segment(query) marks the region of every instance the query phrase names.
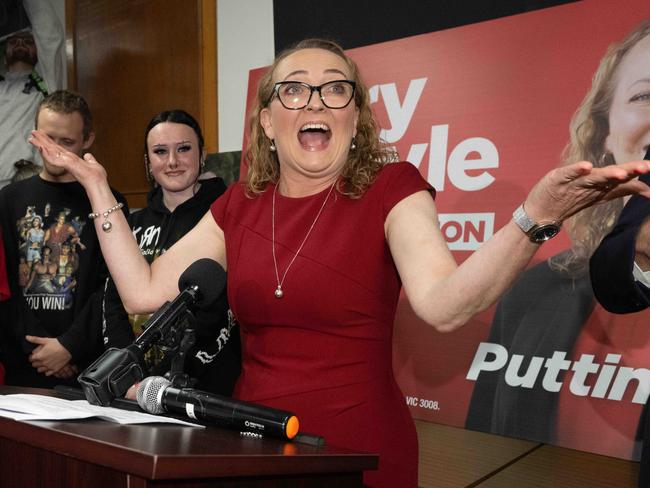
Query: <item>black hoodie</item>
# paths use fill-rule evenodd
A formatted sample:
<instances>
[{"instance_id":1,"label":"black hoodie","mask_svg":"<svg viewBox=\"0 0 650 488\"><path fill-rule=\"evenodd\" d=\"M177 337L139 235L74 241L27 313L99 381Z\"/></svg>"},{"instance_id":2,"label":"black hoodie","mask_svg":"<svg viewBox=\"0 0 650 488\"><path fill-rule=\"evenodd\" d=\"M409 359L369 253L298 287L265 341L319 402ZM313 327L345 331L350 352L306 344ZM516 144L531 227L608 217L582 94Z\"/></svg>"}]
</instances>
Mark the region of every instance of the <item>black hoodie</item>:
<instances>
[{"instance_id":1,"label":"black hoodie","mask_svg":"<svg viewBox=\"0 0 650 488\"><path fill-rule=\"evenodd\" d=\"M189 376L197 381L195 388L230 396L240 372L241 358L239 328L230 314L225 289L215 304L207 310L200 310L196 315L196 343L187 354L184 369ZM128 220L142 253L149 263L162 254L194 227L209 210L210 205L227 189L221 177L202 180L198 193L171 212L164 206L162 190L158 187L151 190L147 198L148 206L131 214ZM125 347L134 340L135 334L139 334L148 316L129 316L124 309L113 282L109 279L106 284L103 312L103 334L105 347ZM168 362L151 368L149 374L159 374L168 370ZM156 362L149 353L148 359Z\"/></svg>"}]
</instances>

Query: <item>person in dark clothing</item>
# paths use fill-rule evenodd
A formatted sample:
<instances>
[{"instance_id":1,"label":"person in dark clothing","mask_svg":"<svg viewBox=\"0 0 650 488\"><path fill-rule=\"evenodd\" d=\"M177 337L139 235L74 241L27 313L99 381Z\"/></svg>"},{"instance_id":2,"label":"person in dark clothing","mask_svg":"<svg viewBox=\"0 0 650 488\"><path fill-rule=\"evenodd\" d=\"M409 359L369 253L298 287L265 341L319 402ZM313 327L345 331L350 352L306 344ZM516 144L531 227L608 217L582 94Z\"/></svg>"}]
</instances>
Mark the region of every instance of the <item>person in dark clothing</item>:
<instances>
[{"instance_id":1,"label":"person in dark clothing","mask_svg":"<svg viewBox=\"0 0 650 488\"><path fill-rule=\"evenodd\" d=\"M571 360L586 353L605 358L611 344L623 344L618 338L630 335L629 329L615 326L598 311L595 298L609 311L618 311L603 298L602 288L612 297L625 298L630 304L629 311L641 310L633 305L642 286L635 284L632 276L634 235L629 233L629 252L627 256L620 250L607 253L603 251L619 232L634 205L648 207L648 198L634 196L622 214L623 200L617 199L585 209L574 216L568 226L572 242L571 248L525 271L498 303L487 341L505 346L510 355L549 358L557 351L566 353ZM645 20L623 39L611 45L593 77L592 85L575 113L571 123L571 139L564 153L564 163L570 164L578 160L591 160L601 167L642 159L647 148L650 123L648 98L650 46L650 21ZM465 424L466 428L549 443L561 443L570 435L560 426L579 404L588 404L589 399L572 394L569 388L556 391L545 388L541 380L526 388L508 383L504 368L497 371L483 371L476 381ZM628 455L636 456L638 451L635 419L612 435L605 425L598 425L599 439L591 445L597 449L617 443L628 443ZM587 439L604 408L594 403L594 422L574 422L570 434L573 439ZM596 346L584 347L585 337L598 337ZM531 370L530 361L522 363L519 375ZM589 274L600 276L600 282L593 285ZM641 175L640 182L650 183L648 175ZM618 279L625 274L629 275L628 284ZM563 372L558 378L571 377L572 372ZM642 349L640 344L621 352Z\"/></svg>"},{"instance_id":2,"label":"person in dark clothing","mask_svg":"<svg viewBox=\"0 0 650 488\"><path fill-rule=\"evenodd\" d=\"M596 299L608 311L617 314L646 313L650 304L650 222L650 199L632 197L625 205L615 226L599 245L590 260L590 278ZM621 105L630 106L631 115L626 118L621 117L616 127L617 132L612 139L612 151L618 159L627 158L630 153L637 155L645 152L644 159L650 159L650 106L649 100L650 46L650 21L645 21L646 29L641 48L637 48L638 55L630 67L640 81L633 84L626 78L628 90L620 94ZM650 404L646 401L637 433L643 442L641 455L638 487L650 487ZM635 343L634 348L643 352L647 344ZM646 184L650 182L648 175L642 175L639 179ZM620 115L627 114L622 109ZM630 334L627 330L621 334Z\"/></svg>"},{"instance_id":3,"label":"person in dark clothing","mask_svg":"<svg viewBox=\"0 0 650 488\"><path fill-rule=\"evenodd\" d=\"M223 179L216 177L202 179L200 175L204 165L203 138L200 127L194 118L183 110L171 110L155 115L146 128L144 154L145 170L152 187L147 199L147 207L130 214L129 223L143 255L150 263L193 228L196 223L205 215L213 201L227 189ZM188 352L185 362L185 372L196 381L195 388L230 396L240 371L240 345L239 330L229 311L225 290L214 305L196 313L196 343ZM104 303L104 337L106 344L123 347L131 343L141 330L149 315L127 315L113 282L109 279L106 287ZM162 347L153 347L146 356L150 374L163 374L169 371L169 358L163 358L167 351Z\"/></svg>"},{"instance_id":4,"label":"person in dark clothing","mask_svg":"<svg viewBox=\"0 0 650 488\"><path fill-rule=\"evenodd\" d=\"M92 208L83 188L69 172L52 165L45 159L41 174L11 184L0 190L0 217L11 298L0 304L0 315L4 324L0 329L0 346L5 367L7 384L37 387L51 387L59 383L76 384L76 375L83 367L96 359L102 352L100 320L101 290L107 275L94 225L90 224ZM61 90L53 93L43 100L37 111L36 127L77 155L81 155L93 144L92 118L85 100L77 94ZM125 198L113 190L120 208L125 205ZM71 223L76 220L80 223L76 227Z\"/></svg>"}]
</instances>

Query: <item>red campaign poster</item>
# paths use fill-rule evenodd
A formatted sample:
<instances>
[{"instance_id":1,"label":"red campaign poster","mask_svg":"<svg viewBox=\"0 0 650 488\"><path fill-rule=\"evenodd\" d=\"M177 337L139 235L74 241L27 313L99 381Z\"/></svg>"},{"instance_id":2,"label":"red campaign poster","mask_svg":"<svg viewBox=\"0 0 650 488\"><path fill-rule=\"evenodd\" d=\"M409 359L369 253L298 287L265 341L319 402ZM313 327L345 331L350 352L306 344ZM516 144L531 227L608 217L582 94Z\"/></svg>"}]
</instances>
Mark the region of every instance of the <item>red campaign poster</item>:
<instances>
[{"instance_id":1,"label":"red campaign poster","mask_svg":"<svg viewBox=\"0 0 650 488\"><path fill-rule=\"evenodd\" d=\"M590 88L593 76L610 43L620 40L650 16L648 0L586 1L350 50L370 90L375 114L382 128L381 137L397 148L401 159L411 161L438 191L436 200L442 231L459 264L511 218L513 212L539 178L562 161L562 152L569 140L571 118ZM572 247L566 231L559 236L541 247L526 273L500 303L474 317L463 329L447 334L437 332L414 315L405 297L400 300L394 329L394 371L414 418L534 440L625 458L639 458L635 435L641 411L650 391L650 311L620 316L607 313L594 301L587 276L562 278L552 271L546 260ZM250 73L248 99L250 107L263 68ZM650 79L650 51L646 57Z\"/></svg>"}]
</instances>

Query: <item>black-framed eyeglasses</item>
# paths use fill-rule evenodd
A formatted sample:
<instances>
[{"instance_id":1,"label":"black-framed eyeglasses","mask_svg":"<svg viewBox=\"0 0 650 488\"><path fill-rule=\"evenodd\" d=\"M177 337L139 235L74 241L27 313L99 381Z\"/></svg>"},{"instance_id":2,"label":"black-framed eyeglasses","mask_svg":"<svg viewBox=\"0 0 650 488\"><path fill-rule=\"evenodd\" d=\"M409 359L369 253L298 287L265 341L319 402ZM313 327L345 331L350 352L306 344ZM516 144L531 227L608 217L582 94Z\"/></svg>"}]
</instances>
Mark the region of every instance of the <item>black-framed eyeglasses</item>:
<instances>
[{"instance_id":1,"label":"black-framed eyeglasses","mask_svg":"<svg viewBox=\"0 0 650 488\"><path fill-rule=\"evenodd\" d=\"M354 96L356 86L356 82L349 80L334 80L317 86L313 86L307 83L295 81L284 81L275 83L272 93L267 102L267 105L271 103L273 97L277 95L280 102L285 108L292 110L299 110L305 108L309 103L314 91L318 91L320 99L325 106L331 109L341 109L346 107L350 102Z\"/></svg>"},{"instance_id":2,"label":"black-framed eyeglasses","mask_svg":"<svg viewBox=\"0 0 650 488\"><path fill-rule=\"evenodd\" d=\"M14 47L20 44L27 46L35 46L34 38L30 35L15 35L7 39L7 45Z\"/></svg>"}]
</instances>

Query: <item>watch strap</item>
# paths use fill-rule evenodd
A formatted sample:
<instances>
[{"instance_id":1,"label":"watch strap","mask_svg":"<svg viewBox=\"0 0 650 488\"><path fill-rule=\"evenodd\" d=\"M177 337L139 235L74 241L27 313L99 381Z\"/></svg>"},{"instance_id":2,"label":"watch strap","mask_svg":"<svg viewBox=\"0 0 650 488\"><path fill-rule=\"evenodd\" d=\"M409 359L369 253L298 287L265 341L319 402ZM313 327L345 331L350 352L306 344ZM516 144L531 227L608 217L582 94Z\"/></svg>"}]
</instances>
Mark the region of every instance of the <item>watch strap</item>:
<instances>
[{"instance_id":1,"label":"watch strap","mask_svg":"<svg viewBox=\"0 0 650 488\"><path fill-rule=\"evenodd\" d=\"M542 243L557 235L562 225L562 221L558 220L536 222L526 213L523 202L513 213L513 220L529 238L533 243Z\"/></svg>"}]
</instances>

